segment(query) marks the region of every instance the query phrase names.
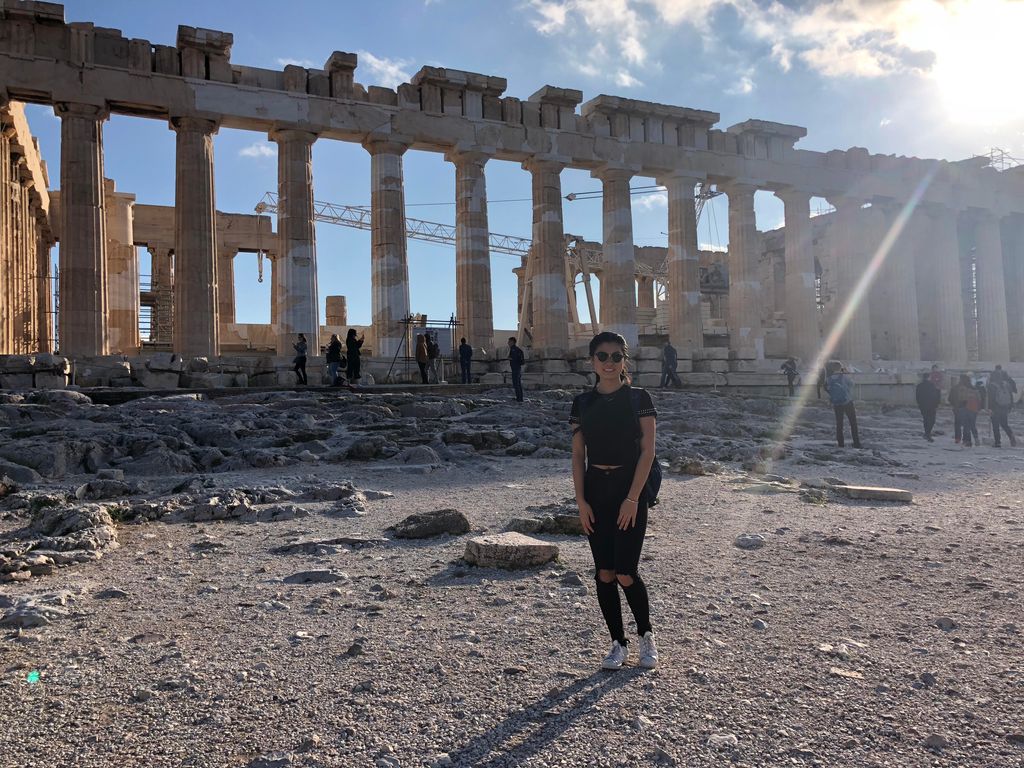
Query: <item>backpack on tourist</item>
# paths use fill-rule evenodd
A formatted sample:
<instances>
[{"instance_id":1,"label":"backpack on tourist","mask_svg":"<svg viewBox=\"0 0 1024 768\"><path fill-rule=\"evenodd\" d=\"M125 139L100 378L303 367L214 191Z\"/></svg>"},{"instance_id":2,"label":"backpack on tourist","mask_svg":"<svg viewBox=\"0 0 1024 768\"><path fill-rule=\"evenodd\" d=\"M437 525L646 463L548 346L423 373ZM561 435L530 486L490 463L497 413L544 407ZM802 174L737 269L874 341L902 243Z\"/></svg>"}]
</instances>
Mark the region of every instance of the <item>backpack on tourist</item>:
<instances>
[{"instance_id":1,"label":"backpack on tourist","mask_svg":"<svg viewBox=\"0 0 1024 768\"><path fill-rule=\"evenodd\" d=\"M989 389L992 404L1001 407L1010 407L1013 402L1013 394L1007 381L1002 380L998 380L994 382L990 382Z\"/></svg>"}]
</instances>

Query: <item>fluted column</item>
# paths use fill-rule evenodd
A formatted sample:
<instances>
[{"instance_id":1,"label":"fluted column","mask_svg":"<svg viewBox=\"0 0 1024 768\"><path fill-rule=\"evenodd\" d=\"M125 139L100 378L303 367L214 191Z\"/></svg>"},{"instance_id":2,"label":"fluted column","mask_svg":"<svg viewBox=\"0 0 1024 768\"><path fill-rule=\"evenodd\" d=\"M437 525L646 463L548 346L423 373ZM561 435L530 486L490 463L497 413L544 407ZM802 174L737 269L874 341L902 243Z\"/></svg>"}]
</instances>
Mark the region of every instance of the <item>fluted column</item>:
<instances>
[{"instance_id":1,"label":"fluted column","mask_svg":"<svg viewBox=\"0 0 1024 768\"><path fill-rule=\"evenodd\" d=\"M535 260L530 288L532 296L532 317L533 321L532 344L534 352L541 357L556 358L564 356L568 349L569 341L568 329L569 317L565 262L565 253L560 176L563 164L550 160L532 159L523 163L523 168L531 173L533 206L533 240L530 257ZM602 304L601 314L604 321L606 309Z\"/></svg>"},{"instance_id":2,"label":"fluted column","mask_svg":"<svg viewBox=\"0 0 1024 768\"><path fill-rule=\"evenodd\" d=\"M0 354L9 354L13 352L13 322L12 317L13 305L10 296L11 284L10 265L13 258L13 245L12 166L10 150L10 139L16 132L12 124L0 125Z\"/></svg>"},{"instance_id":3,"label":"fluted column","mask_svg":"<svg viewBox=\"0 0 1024 768\"><path fill-rule=\"evenodd\" d=\"M1010 353L1007 316L1002 242L999 218L990 211L983 211L976 214L975 228L976 293L978 326L979 360L1000 363L1008 361Z\"/></svg>"},{"instance_id":4,"label":"fluted column","mask_svg":"<svg viewBox=\"0 0 1024 768\"><path fill-rule=\"evenodd\" d=\"M883 263L872 290L878 290L885 308L886 358L911 362L921 359L920 337L915 250L921 234L918 230L921 221L910 217L893 243ZM897 224L901 211L900 206L883 202L875 202L872 206L876 230L871 241L878 246L887 238Z\"/></svg>"},{"instance_id":5,"label":"fluted column","mask_svg":"<svg viewBox=\"0 0 1024 768\"><path fill-rule=\"evenodd\" d=\"M51 252L52 244L49 232L44 232L41 227L36 247L37 291L36 295L38 322L38 351L44 353L53 353L53 337L52 316Z\"/></svg>"},{"instance_id":6,"label":"fluted column","mask_svg":"<svg viewBox=\"0 0 1024 768\"><path fill-rule=\"evenodd\" d=\"M316 134L293 130L280 130L269 135L278 145L278 239L280 251L275 267L281 271L277 340L278 355L290 355L298 333L305 334L312 354L319 354L319 315L315 231L313 215L313 201L312 146L316 139Z\"/></svg>"},{"instance_id":7,"label":"fluted column","mask_svg":"<svg viewBox=\"0 0 1024 768\"><path fill-rule=\"evenodd\" d=\"M218 304L219 320L222 325L236 322L236 304L234 270L234 261L239 251L219 246L218 251L218 266L217 270L218 282Z\"/></svg>"},{"instance_id":8,"label":"fluted column","mask_svg":"<svg viewBox=\"0 0 1024 768\"><path fill-rule=\"evenodd\" d=\"M785 265L785 305L788 354L808 364L815 359L819 349L820 341L815 285L815 270L812 231L809 206L810 194L801 190L787 189L774 193L784 203L785 233L784 257Z\"/></svg>"},{"instance_id":9,"label":"fluted column","mask_svg":"<svg viewBox=\"0 0 1024 768\"><path fill-rule=\"evenodd\" d=\"M173 350L184 357L202 356L211 357L219 355L219 338L216 222L214 182L213 138L218 126L211 120L187 117L172 119L171 123L177 133L176 161L175 240Z\"/></svg>"},{"instance_id":10,"label":"fluted column","mask_svg":"<svg viewBox=\"0 0 1024 768\"><path fill-rule=\"evenodd\" d=\"M54 109L61 121L61 214L59 334L61 354L73 357L87 357L107 354L106 242L104 212L102 123L107 117L107 110L91 105L60 103Z\"/></svg>"},{"instance_id":11,"label":"fluted column","mask_svg":"<svg viewBox=\"0 0 1024 768\"><path fill-rule=\"evenodd\" d=\"M636 268L633 234L630 187L630 180L633 174L630 170L612 167L606 167L591 173L593 177L602 180L603 197L603 250L604 272L601 294L601 325L603 329L616 332L623 336L629 346L635 348L638 344L636 284L635 280Z\"/></svg>"},{"instance_id":12,"label":"fluted column","mask_svg":"<svg viewBox=\"0 0 1024 768\"><path fill-rule=\"evenodd\" d=\"M456 173L456 318L463 323L461 334L473 348L490 350L493 346L493 309L486 184L484 167L490 155L479 152L454 152L446 155L446 159L455 164Z\"/></svg>"},{"instance_id":13,"label":"fluted column","mask_svg":"<svg viewBox=\"0 0 1024 768\"><path fill-rule=\"evenodd\" d=\"M153 325L151 342L170 345L173 335L173 298L174 294L173 281L173 253L165 248L148 247L151 258L151 288L154 296Z\"/></svg>"},{"instance_id":14,"label":"fluted column","mask_svg":"<svg viewBox=\"0 0 1024 768\"><path fill-rule=\"evenodd\" d=\"M966 363L968 358L964 320L957 225L958 217L957 212L941 206L928 205L923 209L927 218L928 248L931 257L926 263L931 279L931 299L936 305L934 336L936 359L954 364Z\"/></svg>"},{"instance_id":15,"label":"fluted column","mask_svg":"<svg viewBox=\"0 0 1024 768\"><path fill-rule=\"evenodd\" d=\"M657 180L667 189L668 236L667 268L668 272L669 331L670 341L682 357L686 358L703 349L703 339L696 212L695 205L695 185L701 179L681 174L674 174Z\"/></svg>"},{"instance_id":16,"label":"fluted column","mask_svg":"<svg viewBox=\"0 0 1024 768\"><path fill-rule=\"evenodd\" d=\"M642 275L636 278L637 304L638 309L655 309L655 287L654 278L646 275Z\"/></svg>"},{"instance_id":17,"label":"fluted column","mask_svg":"<svg viewBox=\"0 0 1024 768\"><path fill-rule=\"evenodd\" d=\"M1024 215L1012 214L1002 219L1001 225L1004 272L1005 278L1005 298L1008 324L1010 359L1015 362L1024 361Z\"/></svg>"},{"instance_id":18,"label":"fluted column","mask_svg":"<svg viewBox=\"0 0 1024 768\"><path fill-rule=\"evenodd\" d=\"M729 212L729 249L728 253L729 273L729 322L730 349L736 351L742 350L747 354L754 352L757 358L764 358L764 340L761 325L763 290L759 272L759 246L754 208L754 194L758 188L749 184L731 182L721 187L728 194Z\"/></svg>"},{"instance_id":19,"label":"fluted column","mask_svg":"<svg viewBox=\"0 0 1024 768\"><path fill-rule=\"evenodd\" d=\"M134 354L140 348L139 329L139 317L140 307L138 262L133 241L133 215L134 195L115 192L114 182L106 180L105 230L107 242L107 275L109 351L113 353Z\"/></svg>"},{"instance_id":20,"label":"fluted column","mask_svg":"<svg viewBox=\"0 0 1024 768\"><path fill-rule=\"evenodd\" d=\"M405 220L403 165L402 157L409 145L403 142L383 140L367 140L363 145L371 153L371 198L372 254L371 277L372 301L372 320L375 342L374 354L379 358L390 359L400 348L407 329L401 322L410 315L409 285ZM404 354L414 355L415 349L403 349Z\"/></svg>"},{"instance_id":21,"label":"fluted column","mask_svg":"<svg viewBox=\"0 0 1024 768\"><path fill-rule=\"evenodd\" d=\"M837 275L836 298L838 303L836 311L833 315L833 323L845 323L835 349L835 356L845 361L870 362L872 357L869 296L867 291L856 297L855 292L870 260L872 251L866 244L862 228L865 219L861 214L861 201L841 196L827 198L836 209L831 242L834 249Z\"/></svg>"}]
</instances>

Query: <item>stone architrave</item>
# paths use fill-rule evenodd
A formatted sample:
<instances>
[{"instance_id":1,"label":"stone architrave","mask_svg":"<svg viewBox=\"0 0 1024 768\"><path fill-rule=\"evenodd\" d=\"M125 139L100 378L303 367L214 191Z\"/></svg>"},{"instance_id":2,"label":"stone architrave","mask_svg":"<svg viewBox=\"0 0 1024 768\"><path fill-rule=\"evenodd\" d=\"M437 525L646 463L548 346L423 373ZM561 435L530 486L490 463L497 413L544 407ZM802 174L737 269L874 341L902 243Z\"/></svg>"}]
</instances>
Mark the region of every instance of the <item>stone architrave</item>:
<instances>
[{"instance_id":1,"label":"stone architrave","mask_svg":"<svg viewBox=\"0 0 1024 768\"><path fill-rule=\"evenodd\" d=\"M217 250L213 150L213 137L217 130L217 124L211 120L189 117L172 118L171 123L176 132L176 180L173 350L183 357L214 357L218 355L220 344L218 310Z\"/></svg>"},{"instance_id":2,"label":"stone architrave","mask_svg":"<svg viewBox=\"0 0 1024 768\"><path fill-rule=\"evenodd\" d=\"M139 327L140 298L139 289L139 268L133 234L133 208L135 196L131 194L116 192L113 181L107 180L105 196L108 284L107 282L109 352L124 354L137 354L140 348Z\"/></svg>"},{"instance_id":3,"label":"stone architrave","mask_svg":"<svg viewBox=\"0 0 1024 768\"><path fill-rule=\"evenodd\" d=\"M1010 354L1003 257L1003 250L999 218L989 211L982 211L976 215L975 230L976 290L979 351L979 361L1002 363L1009 360Z\"/></svg>"},{"instance_id":4,"label":"stone architrave","mask_svg":"<svg viewBox=\"0 0 1024 768\"><path fill-rule=\"evenodd\" d=\"M928 299L935 306L934 343L935 359L954 365L966 363L968 358L964 317L957 223L959 213L943 206L927 204L923 207L927 222L927 252L930 258L925 260L930 289Z\"/></svg>"},{"instance_id":5,"label":"stone architrave","mask_svg":"<svg viewBox=\"0 0 1024 768\"><path fill-rule=\"evenodd\" d=\"M376 357L389 360L401 349L405 355L413 355L415 351L404 347L407 329L401 322L409 317L410 309L402 154L408 149L408 143L388 138L365 140L364 147L371 153L371 212L372 246L371 283L372 321L375 343L374 353Z\"/></svg>"},{"instance_id":6,"label":"stone architrave","mask_svg":"<svg viewBox=\"0 0 1024 768\"><path fill-rule=\"evenodd\" d=\"M91 105L58 102L54 110L61 120L61 214L59 336L60 352L69 357L88 357L105 355L108 351L107 316L107 276L104 195L102 124L109 114L105 108Z\"/></svg>"},{"instance_id":7,"label":"stone architrave","mask_svg":"<svg viewBox=\"0 0 1024 768\"><path fill-rule=\"evenodd\" d=\"M682 357L687 358L695 353L699 356L703 349L703 322L701 304L697 226L695 199L695 185L703 179L683 174L674 174L658 179L658 183L666 187L668 220L668 260L669 332L670 341Z\"/></svg>"},{"instance_id":8,"label":"stone architrave","mask_svg":"<svg viewBox=\"0 0 1024 768\"><path fill-rule=\"evenodd\" d=\"M873 251L865 243L861 226L864 222L860 200L841 196L827 198L836 210L833 236L831 240L835 255L837 277L836 296L837 306L833 316L833 332L837 323L844 323L833 355L844 361L870 362L872 358L869 294L865 289L858 297L856 290L867 269Z\"/></svg>"},{"instance_id":9,"label":"stone architrave","mask_svg":"<svg viewBox=\"0 0 1024 768\"><path fill-rule=\"evenodd\" d=\"M277 320L277 351L279 355L291 355L299 333L305 334L311 355L319 354L319 315L313 199L312 146L317 138L316 134L294 130L278 130L269 135L278 145L278 232L279 252L274 268L278 307Z\"/></svg>"},{"instance_id":10,"label":"stone architrave","mask_svg":"<svg viewBox=\"0 0 1024 768\"><path fill-rule=\"evenodd\" d=\"M604 266L601 281L601 329L619 333L631 348L636 348L639 342L637 325L636 266L633 236L630 184L633 172L627 169L610 166L592 172L592 176L601 180L603 193L603 258Z\"/></svg>"},{"instance_id":11,"label":"stone architrave","mask_svg":"<svg viewBox=\"0 0 1024 768\"><path fill-rule=\"evenodd\" d=\"M464 336L473 348L490 350L493 346L493 308L486 183L484 167L490 156L486 152L450 152L445 158L455 165L456 173L456 319L463 323L458 335Z\"/></svg>"},{"instance_id":12,"label":"stone architrave","mask_svg":"<svg viewBox=\"0 0 1024 768\"><path fill-rule=\"evenodd\" d=\"M556 161L535 158L523 163L523 168L531 173L533 206L533 240L529 258L535 260L529 289L532 295L532 347L535 355L544 358L562 358L568 350L569 340L568 331L569 315L565 261L566 257L563 226L560 175L564 165Z\"/></svg>"},{"instance_id":13,"label":"stone architrave","mask_svg":"<svg viewBox=\"0 0 1024 768\"><path fill-rule=\"evenodd\" d=\"M764 290L759 275L759 244L754 207L754 195L758 188L754 185L737 182L731 182L720 186L728 196L729 212L729 246L728 257L729 279L728 316L730 350L764 359L764 339L761 321Z\"/></svg>"},{"instance_id":14,"label":"stone architrave","mask_svg":"<svg viewBox=\"0 0 1024 768\"><path fill-rule=\"evenodd\" d=\"M236 323L236 301L234 271L234 261L238 251L220 246L218 250L218 266L217 270L218 282L218 304L219 320L222 325Z\"/></svg>"},{"instance_id":15,"label":"stone architrave","mask_svg":"<svg viewBox=\"0 0 1024 768\"><path fill-rule=\"evenodd\" d=\"M785 231L785 281L784 285L787 341L787 351L790 356L809 364L816 359L820 345L820 338L815 287L815 268L810 213L810 193L795 189L785 189L774 193L784 203Z\"/></svg>"}]
</instances>

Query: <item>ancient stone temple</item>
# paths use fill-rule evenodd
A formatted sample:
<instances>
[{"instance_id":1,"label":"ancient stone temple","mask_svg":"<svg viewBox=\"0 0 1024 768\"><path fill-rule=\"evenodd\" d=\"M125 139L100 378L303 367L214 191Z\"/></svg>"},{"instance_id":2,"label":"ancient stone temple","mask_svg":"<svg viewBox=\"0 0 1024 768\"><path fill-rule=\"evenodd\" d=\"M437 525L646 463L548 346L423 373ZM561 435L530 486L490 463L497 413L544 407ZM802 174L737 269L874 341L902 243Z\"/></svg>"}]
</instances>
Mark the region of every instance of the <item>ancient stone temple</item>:
<instances>
[{"instance_id":1,"label":"ancient stone temple","mask_svg":"<svg viewBox=\"0 0 1024 768\"><path fill-rule=\"evenodd\" d=\"M578 324L562 214L561 170L589 170L603 191L603 237L600 245L601 327L619 329L633 345L670 338L685 361L732 361L731 371L756 370L766 358L790 355L810 361L830 334L837 336L836 356L870 366L872 360L1024 362L1024 170L999 171L978 160L954 162L872 154L860 148L817 153L796 148L806 128L752 119L721 129L715 112L600 95L585 102L580 91L546 85L526 99L505 95L505 78L429 66L395 89L358 83L356 55L335 51L320 68L259 69L231 61L231 33L181 26L173 46L127 37L121 31L66 20L58 4L4 0L0 14L0 102L3 106L3 231L4 350L27 351L48 349L46 252L56 232L60 239L59 352L78 361L144 348L136 327L140 308L150 302L165 321L161 341L179 356L213 359L245 340L233 322L232 246L225 241L213 183L214 140L220 126L259 132L278 144L277 229L260 248L273 259L273 346L283 363L296 333L306 333L315 352L320 335L311 149L317 141L359 142L371 156L372 318L366 333L369 362L390 360L407 342L410 311L402 160L409 151L441 152L456 171L456 315L474 348L495 350L487 217L487 163L492 159L518 162L533 181L532 247L522 275L523 330L534 371L569 372L594 324ZM159 234L138 239L143 206L104 180L103 125L113 113L163 121L175 135L177 179L174 210L164 213ZM645 177L667 188L667 248L660 266L639 266L632 230L630 182ZM728 196L729 251L722 257L726 288L710 292L697 243L695 190L711 186ZM49 210L45 168L29 145L18 102L51 105L60 120L62 144L58 214ZM758 190L774 193L785 205L785 230L763 235L757 227L753 197ZM153 250L153 295L139 299L132 247L141 244ZM811 198L825 198L831 206L826 236L816 238ZM337 299L328 309L332 319L346 316Z\"/></svg>"}]
</instances>

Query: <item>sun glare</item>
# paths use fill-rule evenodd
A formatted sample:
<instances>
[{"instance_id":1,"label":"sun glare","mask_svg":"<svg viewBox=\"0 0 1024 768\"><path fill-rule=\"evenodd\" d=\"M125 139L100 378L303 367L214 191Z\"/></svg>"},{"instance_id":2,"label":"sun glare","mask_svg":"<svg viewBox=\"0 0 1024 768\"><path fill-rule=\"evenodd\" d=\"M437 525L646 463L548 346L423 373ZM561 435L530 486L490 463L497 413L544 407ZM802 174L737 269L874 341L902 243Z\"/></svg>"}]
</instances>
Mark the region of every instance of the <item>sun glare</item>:
<instances>
[{"instance_id":1,"label":"sun glare","mask_svg":"<svg viewBox=\"0 0 1024 768\"><path fill-rule=\"evenodd\" d=\"M1024 67L1024 49L1021 44L1021 34L1024 30L1024 3L995 0L972 0L948 6L942 29L933 29L937 39L933 45L936 56L933 74L951 122L991 127L1003 126L1024 119L1024 102L1014 84Z\"/></svg>"}]
</instances>

